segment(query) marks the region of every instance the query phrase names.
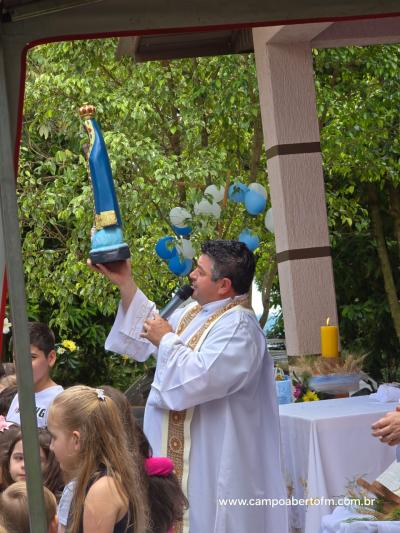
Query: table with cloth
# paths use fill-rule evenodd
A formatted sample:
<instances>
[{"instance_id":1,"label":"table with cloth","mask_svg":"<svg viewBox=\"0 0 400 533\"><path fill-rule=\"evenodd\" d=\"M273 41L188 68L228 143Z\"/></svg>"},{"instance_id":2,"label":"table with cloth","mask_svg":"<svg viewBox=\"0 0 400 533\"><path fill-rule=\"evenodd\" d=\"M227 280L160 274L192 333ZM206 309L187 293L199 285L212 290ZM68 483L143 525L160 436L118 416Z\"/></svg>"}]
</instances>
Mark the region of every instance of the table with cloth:
<instances>
[{"instance_id":1,"label":"table with cloth","mask_svg":"<svg viewBox=\"0 0 400 533\"><path fill-rule=\"evenodd\" d=\"M280 417L283 461L288 493L293 502L290 509L290 523L292 530L304 533L318 533L323 515L330 514L334 507L331 503L322 500L347 496L347 486L357 478L363 477L372 483L395 459L395 448L382 443L371 435L371 425L385 414L395 409L397 402L383 403L374 401L367 396L354 397L283 405L280 406ZM313 505L295 505L296 499L315 498Z\"/></svg>"}]
</instances>

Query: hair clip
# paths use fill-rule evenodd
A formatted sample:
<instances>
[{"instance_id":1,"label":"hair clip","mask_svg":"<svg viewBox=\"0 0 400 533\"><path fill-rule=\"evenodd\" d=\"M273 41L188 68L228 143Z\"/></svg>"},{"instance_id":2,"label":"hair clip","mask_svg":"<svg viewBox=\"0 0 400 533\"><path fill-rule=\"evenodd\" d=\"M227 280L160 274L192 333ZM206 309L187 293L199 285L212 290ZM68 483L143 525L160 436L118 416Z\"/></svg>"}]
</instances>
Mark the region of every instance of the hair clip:
<instances>
[{"instance_id":1,"label":"hair clip","mask_svg":"<svg viewBox=\"0 0 400 533\"><path fill-rule=\"evenodd\" d=\"M102 401L105 401L106 399L104 390L99 388L96 388L95 390L97 394L98 399Z\"/></svg>"},{"instance_id":2,"label":"hair clip","mask_svg":"<svg viewBox=\"0 0 400 533\"><path fill-rule=\"evenodd\" d=\"M151 457L145 459L144 464L145 469L146 473L150 476L159 476L164 477L168 476L173 472L174 468L174 464L170 458L166 457Z\"/></svg>"},{"instance_id":3,"label":"hair clip","mask_svg":"<svg viewBox=\"0 0 400 533\"><path fill-rule=\"evenodd\" d=\"M0 418L0 432L4 432L4 431L9 429L13 424L12 422L7 422L4 416L1 415Z\"/></svg>"}]
</instances>

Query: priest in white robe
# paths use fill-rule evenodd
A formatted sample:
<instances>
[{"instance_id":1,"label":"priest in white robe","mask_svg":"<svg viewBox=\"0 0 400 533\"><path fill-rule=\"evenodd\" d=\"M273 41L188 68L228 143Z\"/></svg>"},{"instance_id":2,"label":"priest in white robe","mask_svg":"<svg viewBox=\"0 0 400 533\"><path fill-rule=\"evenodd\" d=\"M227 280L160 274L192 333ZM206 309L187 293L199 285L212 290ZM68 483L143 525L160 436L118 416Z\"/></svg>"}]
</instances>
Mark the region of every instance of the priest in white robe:
<instances>
[{"instance_id":1,"label":"priest in white robe","mask_svg":"<svg viewBox=\"0 0 400 533\"><path fill-rule=\"evenodd\" d=\"M121 301L115 322L106 342L106 349L131 356L139 361L144 361L153 353L157 358L155 376L145 410L144 430L156 455L168 455L174 460L177 474L188 497L190 507L182 523L177 526L176 531L195 533L284 533L288 532L285 488L281 468L278 406L276 398L272 360L267 351L265 337L252 310L247 306L247 294L251 286L255 268L254 256L243 243L235 241L209 241L204 244L196 268L190 275L194 291L193 297L198 303L176 311L167 321L159 317L152 302L138 289L131 275L129 262L91 266L120 287Z\"/></svg>"}]
</instances>

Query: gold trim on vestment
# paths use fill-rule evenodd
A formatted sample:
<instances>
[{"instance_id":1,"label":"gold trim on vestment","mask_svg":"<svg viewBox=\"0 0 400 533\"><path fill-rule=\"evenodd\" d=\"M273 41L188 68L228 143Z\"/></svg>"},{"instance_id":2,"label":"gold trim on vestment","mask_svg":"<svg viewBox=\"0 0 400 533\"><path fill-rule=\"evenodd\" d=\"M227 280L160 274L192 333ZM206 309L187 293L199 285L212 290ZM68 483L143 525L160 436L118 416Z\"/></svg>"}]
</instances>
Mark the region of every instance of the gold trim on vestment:
<instances>
[{"instance_id":1,"label":"gold trim on vestment","mask_svg":"<svg viewBox=\"0 0 400 533\"><path fill-rule=\"evenodd\" d=\"M174 463L175 467L175 471L186 497L188 492L189 457L190 447L190 425L194 412L193 408L181 411L169 411L167 416L168 424L168 432L166 454ZM205 337L204 335L224 313L237 306L250 307L247 297L231 301L215 311L192 336L185 344L193 350L200 347ZM179 322L176 329L176 334L180 335L197 315L201 311L202 307L198 304L191 307L188 311L184 313ZM189 530L189 514L186 510L182 521L175 524L174 529L174 533L187 533Z\"/></svg>"}]
</instances>

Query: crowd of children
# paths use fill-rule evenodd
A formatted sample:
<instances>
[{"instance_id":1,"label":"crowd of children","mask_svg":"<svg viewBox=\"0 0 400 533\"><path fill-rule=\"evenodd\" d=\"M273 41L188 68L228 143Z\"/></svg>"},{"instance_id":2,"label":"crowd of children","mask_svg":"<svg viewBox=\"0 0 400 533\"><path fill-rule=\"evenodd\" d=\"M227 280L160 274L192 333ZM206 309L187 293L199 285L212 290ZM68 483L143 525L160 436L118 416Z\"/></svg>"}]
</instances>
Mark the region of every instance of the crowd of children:
<instances>
[{"instance_id":1,"label":"crowd of children","mask_svg":"<svg viewBox=\"0 0 400 533\"><path fill-rule=\"evenodd\" d=\"M172 533L174 524L181 520L188 503L173 471L173 463L167 458L154 458L148 441L133 415L131 406L122 392L105 385L98 389L79 384L65 390L52 381L50 373L56 359L54 335L46 324L34 322L29 327L40 455L48 533ZM18 397L13 365L7 363L0 366L0 533L29 533L30 529L22 436L20 425Z\"/></svg>"}]
</instances>

